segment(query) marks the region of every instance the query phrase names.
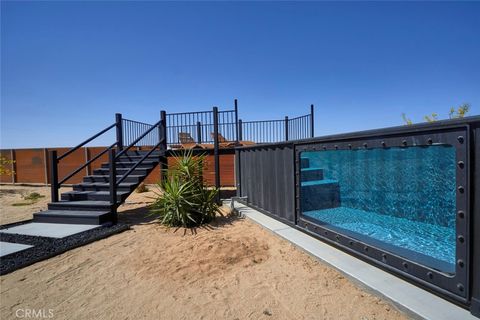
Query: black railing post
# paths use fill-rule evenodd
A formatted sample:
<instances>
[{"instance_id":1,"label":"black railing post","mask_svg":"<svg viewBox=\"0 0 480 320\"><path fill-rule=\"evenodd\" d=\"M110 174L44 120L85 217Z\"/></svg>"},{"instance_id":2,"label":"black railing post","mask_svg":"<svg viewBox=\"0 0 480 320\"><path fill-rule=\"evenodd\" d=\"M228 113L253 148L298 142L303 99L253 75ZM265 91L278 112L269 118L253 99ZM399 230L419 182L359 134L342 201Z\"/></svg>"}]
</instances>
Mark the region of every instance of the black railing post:
<instances>
[{"instance_id":1,"label":"black railing post","mask_svg":"<svg viewBox=\"0 0 480 320\"><path fill-rule=\"evenodd\" d=\"M314 135L314 106L315 105L311 104L310 109L310 135L313 139Z\"/></svg>"},{"instance_id":2,"label":"black railing post","mask_svg":"<svg viewBox=\"0 0 480 320\"><path fill-rule=\"evenodd\" d=\"M235 150L235 159L234 163L235 167L235 175L236 193L237 197L241 197L242 196L241 187L241 165L240 160L241 162L240 155L240 150Z\"/></svg>"},{"instance_id":3,"label":"black railing post","mask_svg":"<svg viewBox=\"0 0 480 320\"><path fill-rule=\"evenodd\" d=\"M114 150L113 148L109 150L109 190L110 198L111 212L112 222L115 223L117 222L117 181L116 176L115 153L115 148Z\"/></svg>"},{"instance_id":4,"label":"black railing post","mask_svg":"<svg viewBox=\"0 0 480 320\"><path fill-rule=\"evenodd\" d=\"M123 150L123 131L122 114L118 113L115 114L116 124L116 131L117 147L120 151Z\"/></svg>"},{"instance_id":5,"label":"black railing post","mask_svg":"<svg viewBox=\"0 0 480 320\"><path fill-rule=\"evenodd\" d=\"M202 143L202 137L201 122L197 121L196 125L197 133L197 143L200 144Z\"/></svg>"},{"instance_id":6,"label":"black railing post","mask_svg":"<svg viewBox=\"0 0 480 320\"><path fill-rule=\"evenodd\" d=\"M241 141L243 140L243 124L241 119L239 119L238 122L238 140Z\"/></svg>"},{"instance_id":7,"label":"black railing post","mask_svg":"<svg viewBox=\"0 0 480 320\"><path fill-rule=\"evenodd\" d=\"M58 170L57 151L55 150L51 150L50 153L50 172L51 194L51 201L54 202L58 202L59 198L59 194L58 193L59 189L58 180Z\"/></svg>"},{"instance_id":8,"label":"black railing post","mask_svg":"<svg viewBox=\"0 0 480 320\"><path fill-rule=\"evenodd\" d=\"M289 130L288 126L289 122L288 116L285 116L285 141L288 141L289 139Z\"/></svg>"},{"instance_id":9,"label":"black railing post","mask_svg":"<svg viewBox=\"0 0 480 320\"><path fill-rule=\"evenodd\" d=\"M213 114L214 136L214 156L215 178L215 186L219 192L220 186L220 171L219 154L218 125L218 109L217 107L213 107ZM220 202L220 194L218 191L217 198L217 202Z\"/></svg>"},{"instance_id":10,"label":"black railing post","mask_svg":"<svg viewBox=\"0 0 480 320\"><path fill-rule=\"evenodd\" d=\"M162 110L160 113L160 121L161 119L159 126L159 137L160 147L159 145L160 153L160 171L161 179L165 179L166 177L165 171L166 171L168 167L167 150L167 131L166 112Z\"/></svg>"},{"instance_id":11,"label":"black railing post","mask_svg":"<svg viewBox=\"0 0 480 320\"><path fill-rule=\"evenodd\" d=\"M236 98L234 101L235 123L235 129L236 141L237 143L241 140L239 132L239 127L238 110L238 101Z\"/></svg>"}]
</instances>

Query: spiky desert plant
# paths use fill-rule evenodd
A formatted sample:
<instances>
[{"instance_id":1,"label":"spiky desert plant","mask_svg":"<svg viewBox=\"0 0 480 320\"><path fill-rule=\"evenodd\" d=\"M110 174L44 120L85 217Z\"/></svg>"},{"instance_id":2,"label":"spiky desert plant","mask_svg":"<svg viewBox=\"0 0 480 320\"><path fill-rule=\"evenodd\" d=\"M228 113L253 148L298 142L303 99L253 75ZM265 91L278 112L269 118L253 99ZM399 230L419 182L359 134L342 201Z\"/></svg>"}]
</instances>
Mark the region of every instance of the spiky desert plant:
<instances>
[{"instance_id":1,"label":"spiky desert plant","mask_svg":"<svg viewBox=\"0 0 480 320\"><path fill-rule=\"evenodd\" d=\"M161 223L168 226L183 227L191 227L210 222L219 212L219 205L216 201L216 197L218 193L218 189L209 189L203 182L202 175L204 159L204 155L194 156L192 151L188 151L181 155L177 154L174 155L174 165L164 173L167 177L157 185L164 191L157 193L155 200L150 209L150 213L159 216Z\"/></svg>"}]
</instances>

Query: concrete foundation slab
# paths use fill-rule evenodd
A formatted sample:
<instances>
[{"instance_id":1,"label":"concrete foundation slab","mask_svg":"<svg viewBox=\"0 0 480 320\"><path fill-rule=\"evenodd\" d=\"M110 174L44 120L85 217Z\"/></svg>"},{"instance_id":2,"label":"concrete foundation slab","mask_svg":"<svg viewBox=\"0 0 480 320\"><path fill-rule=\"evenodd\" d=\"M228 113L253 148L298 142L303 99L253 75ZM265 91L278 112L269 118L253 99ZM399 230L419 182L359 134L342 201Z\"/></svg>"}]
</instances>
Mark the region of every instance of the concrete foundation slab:
<instances>
[{"instance_id":1,"label":"concrete foundation slab","mask_svg":"<svg viewBox=\"0 0 480 320\"><path fill-rule=\"evenodd\" d=\"M32 222L9 228L1 230L0 229L0 233L20 234L25 235L34 236L38 236L54 238L61 238L92 229L100 227L96 225L67 224L49 223L40 223Z\"/></svg>"},{"instance_id":2,"label":"concrete foundation slab","mask_svg":"<svg viewBox=\"0 0 480 320\"><path fill-rule=\"evenodd\" d=\"M0 257L6 256L6 255L17 252L33 247L34 246L29 245L21 244L6 242L0 242Z\"/></svg>"}]
</instances>

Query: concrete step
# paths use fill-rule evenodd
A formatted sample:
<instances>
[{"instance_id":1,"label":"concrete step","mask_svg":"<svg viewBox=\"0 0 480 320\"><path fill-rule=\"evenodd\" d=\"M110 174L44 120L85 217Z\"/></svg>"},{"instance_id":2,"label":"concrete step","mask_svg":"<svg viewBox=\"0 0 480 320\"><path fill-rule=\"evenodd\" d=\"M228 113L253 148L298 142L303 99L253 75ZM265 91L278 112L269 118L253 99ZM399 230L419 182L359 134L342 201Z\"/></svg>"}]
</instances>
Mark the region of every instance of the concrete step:
<instances>
[{"instance_id":1,"label":"concrete step","mask_svg":"<svg viewBox=\"0 0 480 320\"><path fill-rule=\"evenodd\" d=\"M61 194L61 200L66 201L76 201L91 200L106 201L110 201L110 195L109 191L72 191L66 192ZM129 196L130 192L128 191L117 191L117 201L121 203Z\"/></svg>"},{"instance_id":2,"label":"concrete step","mask_svg":"<svg viewBox=\"0 0 480 320\"><path fill-rule=\"evenodd\" d=\"M324 174L323 169L317 168L302 168L301 171L301 181L303 182L308 181L323 180L324 178Z\"/></svg>"},{"instance_id":3,"label":"concrete step","mask_svg":"<svg viewBox=\"0 0 480 320\"><path fill-rule=\"evenodd\" d=\"M100 225L107 222L111 221L111 216L110 211L87 211L65 210L48 210L39 212L33 214L33 218L34 222L53 223L83 224L92 225Z\"/></svg>"},{"instance_id":4,"label":"concrete step","mask_svg":"<svg viewBox=\"0 0 480 320\"><path fill-rule=\"evenodd\" d=\"M73 185L73 190L76 191L109 191L110 185L109 183L96 182L94 183L82 183ZM126 182L122 182L117 186L117 190L120 191L125 191L130 192L134 190L138 184L139 183Z\"/></svg>"},{"instance_id":5,"label":"concrete step","mask_svg":"<svg viewBox=\"0 0 480 320\"><path fill-rule=\"evenodd\" d=\"M87 200L82 201L66 201L52 202L48 204L48 209L51 210L87 211L111 211L112 207L109 201Z\"/></svg>"},{"instance_id":6,"label":"concrete step","mask_svg":"<svg viewBox=\"0 0 480 320\"><path fill-rule=\"evenodd\" d=\"M340 205L340 188L337 180L315 180L313 181L307 181L301 183L301 210L304 211L321 210L323 209L339 207Z\"/></svg>"},{"instance_id":7,"label":"concrete step","mask_svg":"<svg viewBox=\"0 0 480 320\"><path fill-rule=\"evenodd\" d=\"M90 183L99 182L108 183L109 181L109 175L90 175L92 176L87 176L83 178L83 182ZM145 175L137 175L130 174L123 182L139 183L140 182L147 176ZM123 176L121 175L117 175L116 177L117 181Z\"/></svg>"}]
</instances>

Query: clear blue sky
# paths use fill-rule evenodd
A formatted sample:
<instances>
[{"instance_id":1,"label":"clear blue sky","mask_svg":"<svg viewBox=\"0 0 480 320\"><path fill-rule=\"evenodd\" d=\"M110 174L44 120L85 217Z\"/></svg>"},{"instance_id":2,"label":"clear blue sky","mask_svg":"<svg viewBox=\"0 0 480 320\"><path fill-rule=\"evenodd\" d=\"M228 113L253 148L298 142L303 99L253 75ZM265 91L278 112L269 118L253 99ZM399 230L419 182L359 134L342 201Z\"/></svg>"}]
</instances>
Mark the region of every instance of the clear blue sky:
<instances>
[{"instance_id":1,"label":"clear blue sky","mask_svg":"<svg viewBox=\"0 0 480 320\"><path fill-rule=\"evenodd\" d=\"M465 102L472 103L472 115L480 111L480 3L411 3L348 3L198 2L194 3L148 2L1 2L1 147L72 146L114 121L114 112L121 112L127 118L155 123L162 108L170 112L210 109L214 105L224 108L232 107L234 97L239 99L240 117L246 120L279 118L307 113L310 103L316 104L316 134L321 135L397 125L402 125L401 115L404 111L415 121L421 121L423 115L436 111L445 118L450 107Z\"/></svg>"}]
</instances>

